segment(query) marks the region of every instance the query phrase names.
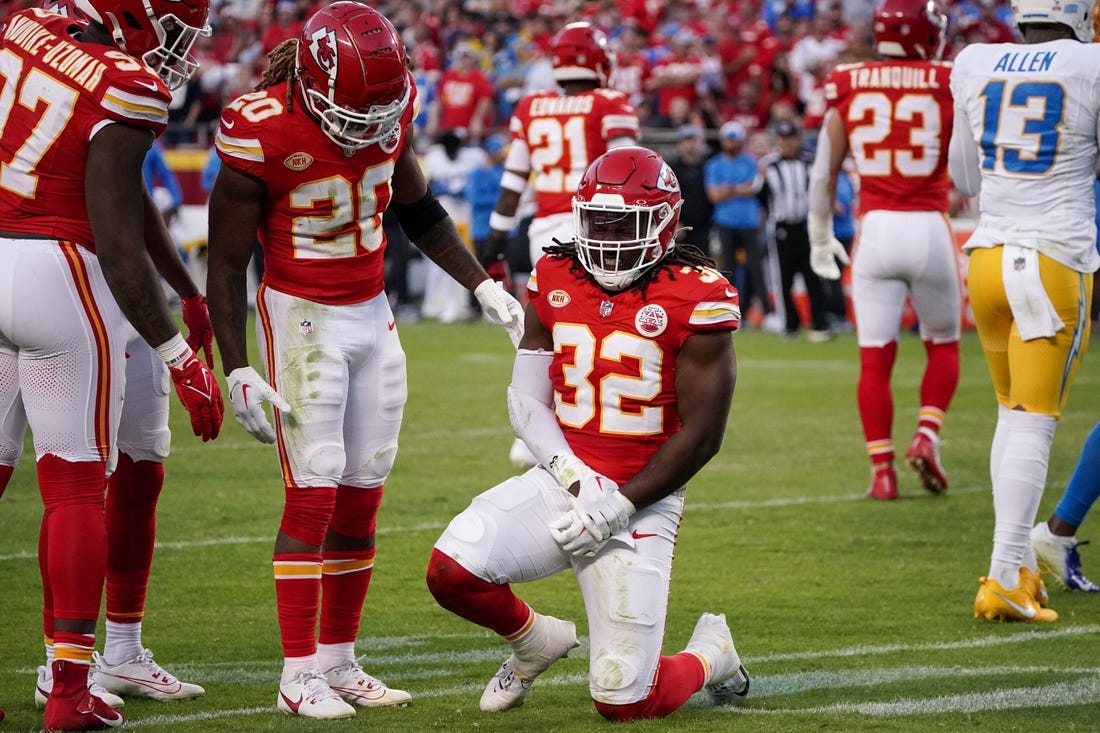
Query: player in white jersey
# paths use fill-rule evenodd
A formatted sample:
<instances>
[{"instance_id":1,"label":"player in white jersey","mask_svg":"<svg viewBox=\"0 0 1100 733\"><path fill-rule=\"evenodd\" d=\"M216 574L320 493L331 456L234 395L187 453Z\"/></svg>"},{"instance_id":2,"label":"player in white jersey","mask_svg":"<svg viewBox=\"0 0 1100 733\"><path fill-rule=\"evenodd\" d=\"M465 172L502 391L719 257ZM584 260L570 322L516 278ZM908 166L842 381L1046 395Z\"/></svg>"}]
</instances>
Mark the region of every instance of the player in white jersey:
<instances>
[{"instance_id":1,"label":"player in white jersey","mask_svg":"<svg viewBox=\"0 0 1100 733\"><path fill-rule=\"evenodd\" d=\"M949 167L957 187L968 195L980 194L980 223L964 248L970 254L969 290L976 323L1000 409L990 457L995 516L994 540L988 576L981 579L973 613L990 620L1053 621L1058 615L1048 607L1029 536L1044 487L1054 430L1089 338L1088 306L1098 265L1093 179L1100 141L1100 46L1091 45L1093 1L1062 5L1056 0L1018 0L1013 9L1024 40L1021 44L972 44L956 58L951 83L956 108Z\"/></svg>"}]
</instances>

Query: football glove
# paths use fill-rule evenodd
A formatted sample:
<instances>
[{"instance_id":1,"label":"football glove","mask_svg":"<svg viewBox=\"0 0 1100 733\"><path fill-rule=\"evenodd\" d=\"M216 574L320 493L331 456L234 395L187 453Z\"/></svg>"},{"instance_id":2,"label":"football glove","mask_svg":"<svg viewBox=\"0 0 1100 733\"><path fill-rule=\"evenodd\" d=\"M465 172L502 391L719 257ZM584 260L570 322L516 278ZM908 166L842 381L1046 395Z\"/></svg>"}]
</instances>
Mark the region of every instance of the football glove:
<instances>
[{"instance_id":1,"label":"football glove","mask_svg":"<svg viewBox=\"0 0 1100 733\"><path fill-rule=\"evenodd\" d=\"M285 413L290 411L290 405L250 366L236 368L227 377L231 400L236 418L245 430L262 443L270 444L275 442L275 432L263 409L263 401L268 401L277 409Z\"/></svg>"},{"instance_id":2,"label":"football glove","mask_svg":"<svg viewBox=\"0 0 1100 733\"><path fill-rule=\"evenodd\" d=\"M195 352L202 352L206 364L212 371L215 365L213 353L213 331L205 298L202 294L181 299L182 318L188 332L186 338L187 345Z\"/></svg>"},{"instance_id":3,"label":"football glove","mask_svg":"<svg viewBox=\"0 0 1100 733\"><path fill-rule=\"evenodd\" d=\"M518 301L512 296L504 291L501 284L491 279L487 279L480 283L473 292L487 317L494 323L505 328L514 346L518 347L524 333L524 312Z\"/></svg>"},{"instance_id":4,"label":"football glove","mask_svg":"<svg viewBox=\"0 0 1100 733\"><path fill-rule=\"evenodd\" d=\"M202 437L204 442L216 438L219 434L224 412L224 407L219 385L212 371L188 348L184 356L170 366L169 370L177 395L189 413L192 429L195 435Z\"/></svg>"},{"instance_id":5,"label":"football glove","mask_svg":"<svg viewBox=\"0 0 1100 733\"><path fill-rule=\"evenodd\" d=\"M618 487L612 480L599 474L594 475L582 482L581 497L574 507L550 524L551 534L562 549L576 557L593 557L611 538L624 530L635 511L633 503L619 492Z\"/></svg>"},{"instance_id":6,"label":"football glove","mask_svg":"<svg viewBox=\"0 0 1100 733\"><path fill-rule=\"evenodd\" d=\"M850 261L849 256L841 243L835 237L831 236L825 242L811 242L810 255L810 265L815 274L824 279L837 280L842 276L837 261L847 265Z\"/></svg>"}]
</instances>

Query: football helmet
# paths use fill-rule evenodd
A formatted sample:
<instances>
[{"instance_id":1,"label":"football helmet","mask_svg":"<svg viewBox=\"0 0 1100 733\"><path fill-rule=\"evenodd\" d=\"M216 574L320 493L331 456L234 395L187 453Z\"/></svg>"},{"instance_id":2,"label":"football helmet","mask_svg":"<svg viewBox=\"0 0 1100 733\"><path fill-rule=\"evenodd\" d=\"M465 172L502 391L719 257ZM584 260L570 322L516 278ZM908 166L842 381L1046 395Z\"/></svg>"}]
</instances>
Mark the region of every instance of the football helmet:
<instances>
[{"instance_id":1,"label":"football helmet","mask_svg":"<svg viewBox=\"0 0 1100 733\"><path fill-rule=\"evenodd\" d=\"M610 49L606 34L588 22L576 22L567 25L555 35L551 42L550 49L554 77L557 82L576 81L596 81L600 87L606 87L614 67L614 52Z\"/></svg>"},{"instance_id":2,"label":"football helmet","mask_svg":"<svg viewBox=\"0 0 1100 733\"><path fill-rule=\"evenodd\" d=\"M79 23L84 24L88 22L87 16L76 7L76 0L46 0L40 4L43 9L56 13Z\"/></svg>"},{"instance_id":3,"label":"football helmet","mask_svg":"<svg viewBox=\"0 0 1100 733\"><path fill-rule=\"evenodd\" d=\"M200 65L189 51L198 37L210 35L211 29L207 22L209 11L209 0L74 0L75 9L88 18L105 26L119 49L142 60L160 75L169 89L177 89L189 80Z\"/></svg>"},{"instance_id":4,"label":"football helmet","mask_svg":"<svg viewBox=\"0 0 1100 733\"><path fill-rule=\"evenodd\" d=\"M938 0L885 0L875 13L873 20L873 34L877 52L883 56L930 60L940 59L944 48L947 18Z\"/></svg>"},{"instance_id":5,"label":"football helmet","mask_svg":"<svg viewBox=\"0 0 1100 733\"><path fill-rule=\"evenodd\" d=\"M346 150L360 149L379 142L396 146L400 132L398 125L411 97L412 85L404 44L393 25L379 12L368 6L345 0L328 6L314 14L306 23L300 35L297 51L298 78L301 95L307 107L330 139Z\"/></svg>"},{"instance_id":6,"label":"football helmet","mask_svg":"<svg viewBox=\"0 0 1100 733\"><path fill-rule=\"evenodd\" d=\"M1016 25L1020 27L1030 23L1053 23L1062 24L1071 28L1076 38L1083 43L1091 43L1094 37L1093 14L1094 0L1062 3L1057 0L1013 0L1012 5Z\"/></svg>"},{"instance_id":7,"label":"football helmet","mask_svg":"<svg viewBox=\"0 0 1100 733\"><path fill-rule=\"evenodd\" d=\"M672 251L682 203L681 189L674 172L656 152L638 145L612 149L595 160L583 175L572 204L578 258L585 270L606 290L615 291L623 290Z\"/></svg>"}]
</instances>

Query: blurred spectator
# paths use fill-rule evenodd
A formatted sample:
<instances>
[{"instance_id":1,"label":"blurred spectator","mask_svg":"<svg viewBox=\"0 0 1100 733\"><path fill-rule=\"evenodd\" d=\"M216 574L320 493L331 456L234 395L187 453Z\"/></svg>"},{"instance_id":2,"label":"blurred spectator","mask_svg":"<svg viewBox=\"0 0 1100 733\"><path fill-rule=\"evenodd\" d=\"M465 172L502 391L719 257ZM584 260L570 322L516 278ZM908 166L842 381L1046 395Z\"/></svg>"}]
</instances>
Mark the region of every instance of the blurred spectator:
<instances>
[{"instance_id":1,"label":"blurred spectator","mask_svg":"<svg viewBox=\"0 0 1100 733\"><path fill-rule=\"evenodd\" d=\"M293 0L279 0L275 6L273 20L263 33L261 40L261 46L263 54L267 54L283 41L289 38L295 38L300 34L303 27L303 22L300 18L298 6Z\"/></svg>"},{"instance_id":2,"label":"blurred spectator","mask_svg":"<svg viewBox=\"0 0 1100 733\"><path fill-rule=\"evenodd\" d=\"M763 178L758 170L756 159L744 150L747 132L741 123L733 121L723 124L719 131L721 151L707 161L704 167L704 179L708 197L714 206L713 221L716 226L721 250L721 263L740 293L742 309L747 313L755 300L763 313L768 314L773 312L764 279L762 261L764 251L761 228L761 206L758 195L763 185Z\"/></svg>"},{"instance_id":3,"label":"blurred spectator","mask_svg":"<svg viewBox=\"0 0 1100 733\"><path fill-rule=\"evenodd\" d=\"M689 30L680 30L674 37L667 39L668 53L655 64L652 73L651 82L656 94L656 112L646 123L654 126L671 127L679 119L686 122L686 114L697 105L699 98L696 86L703 73L702 57L696 47L697 39Z\"/></svg>"},{"instance_id":4,"label":"blurred spectator","mask_svg":"<svg viewBox=\"0 0 1100 733\"><path fill-rule=\"evenodd\" d=\"M807 102L825 74L835 65L837 57L846 46L845 42L831 34L829 19L825 16L817 16L811 23L811 33L795 43L790 53L790 67L798 80L798 95L803 104Z\"/></svg>"},{"instance_id":5,"label":"blurred spectator","mask_svg":"<svg viewBox=\"0 0 1100 733\"><path fill-rule=\"evenodd\" d=\"M430 147L424 157L424 168L432 191L449 214L464 241L472 250L471 229L471 206L466 194L471 173L482 165L486 153L479 148L466 146L456 131L448 130L440 134L436 144ZM470 312L466 288L433 262L426 260L426 272L421 315L426 318L434 318L443 323L452 323L467 318Z\"/></svg>"},{"instance_id":6,"label":"blurred spectator","mask_svg":"<svg viewBox=\"0 0 1100 733\"><path fill-rule=\"evenodd\" d=\"M478 61L476 52L468 43L462 43L455 48L452 66L440 76L433 123L429 127L429 132L463 129L467 131L468 139L475 142L480 140L485 130L492 122L495 99L495 91L491 81L477 65Z\"/></svg>"},{"instance_id":7,"label":"blurred spectator","mask_svg":"<svg viewBox=\"0 0 1100 733\"><path fill-rule=\"evenodd\" d=\"M710 236L713 207L707 195L704 168L711 151L706 143L704 129L696 125L684 125L677 129L677 151L668 161L680 184L683 201L679 222L684 228L677 235L677 241L693 244L709 256L710 252Z\"/></svg>"},{"instance_id":8,"label":"blurred spectator","mask_svg":"<svg viewBox=\"0 0 1100 733\"><path fill-rule=\"evenodd\" d=\"M167 164L161 142L158 138L152 144L143 161L142 172L145 185L154 198L166 222L170 222L178 211L183 199L182 190L175 174Z\"/></svg>"},{"instance_id":9,"label":"blurred spectator","mask_svg":"<svg viewBox=\"0 0 1100 733\"><path fill-rule=\"evenodd\" d=\"M622 92L627 95L640 119L646 120L651 114L648 91L652 75L653 59L648 51L649 37L643 28L637 25L628 25L617 39L616 47L617 56L616 67L611 76L610 87Z\"/></svg>"},{"instance_id":10,"label":"blurred spectator","mask_svg":"<svg viewBox=\"0 0 1100 733\"><path fill-rule=\"evenodd\" d=\"M508 139L506 135L497 133L487 138L483 144L486 155L481 165L469 173L467 195L471 208L471 231L475 252L483 266L487 264L485 255L487 242L491 231L490 219L500 192L502 178L505 170L504 163L508 148Z\"/></svg>"}]
</instances>

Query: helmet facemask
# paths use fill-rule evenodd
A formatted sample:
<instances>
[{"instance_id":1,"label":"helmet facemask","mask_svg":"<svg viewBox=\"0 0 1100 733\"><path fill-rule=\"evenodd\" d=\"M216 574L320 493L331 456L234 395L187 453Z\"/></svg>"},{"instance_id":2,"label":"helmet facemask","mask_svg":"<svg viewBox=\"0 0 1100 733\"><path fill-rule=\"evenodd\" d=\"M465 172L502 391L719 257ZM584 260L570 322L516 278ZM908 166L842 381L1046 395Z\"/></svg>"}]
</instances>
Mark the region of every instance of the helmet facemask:
<instances>
[{"instance_id":1,"label":"helmet facemask","mask_svg":"<svg viewBox=\"0 0 1100 733\"><path fill-rule=\"evenodd\" d=\"M619 195L599 193L589 201L574 199L573 209L578 259L586 271L607 291L619 291L626 288L662 259L672 247L671 236L661 236L675 223L682 201L677 201L675 206L665 202L652 206L627 205ZM662 243L663 239L669 242L667 249Z\"/></svg>"},{"instance_id":2,"label":"helmet facemask","mask_svg":"<svg viewBox=\"0 0 1100 733\"><path fill-rule=\"evenodd\" d=\"M412 89L406 80L400 97L385 105L374 105L362 110L351 109L337 104L333 98L335 94L335 78L330 78L327 94L310 87L307 79L301 78L303 97L310 111L319 122L324 134L343 149L356 150L390 139L396 139L401 118L408 105Z\"/></svg>"},{"instance_id":3,"label":"helmet facemask","mask_svg":"<svg viewBox=\"0 0 1100 733\"><path fill-rule=\"evenodd\" d=\"M160 45L142 55L142 60L159 74L170 90L175 90L182 86L192 77L199 67L198 61L190 52L193 45L200 36L208 36L212 33L209 25L199 28L188 25L173 14L168 14L155 20L154 24Z\"/></svg>"}]
</instances>

